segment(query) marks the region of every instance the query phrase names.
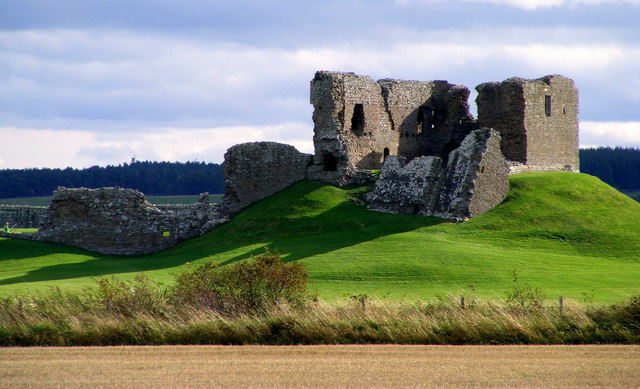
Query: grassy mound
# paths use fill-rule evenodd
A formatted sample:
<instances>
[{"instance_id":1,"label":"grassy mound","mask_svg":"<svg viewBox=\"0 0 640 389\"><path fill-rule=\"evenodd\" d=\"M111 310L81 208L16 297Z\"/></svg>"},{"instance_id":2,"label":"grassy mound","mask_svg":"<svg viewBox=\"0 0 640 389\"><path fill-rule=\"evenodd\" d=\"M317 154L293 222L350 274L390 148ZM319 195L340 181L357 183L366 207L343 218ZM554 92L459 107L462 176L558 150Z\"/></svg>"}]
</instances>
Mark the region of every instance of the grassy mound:
<instances>
[{"instance_id":1,"label":"grassy mound","mask_svg":"<svg viewBox=\"0 0 640 389\"><path fill-rule=\"evenodd\" d=\"M540 288L552 299L559 295L589 301L610 301L622 299L638 291L640 271L640 205L592 176L566 173L531 173L512 176L510 194L503 204L486 214L461 224L448 223L440 219L378 213L356 205L351 199L365 193L366 188L342 189L316 182L300 182L246 209L220 228L159 253L138 257L107 256L59 245L0 238L0 293L30 291L48 285L78 287L90 284L93 277L113 274L124 279L132 279L135 272L144 271L154 280L167 281L186 268L207 261L226 264L263 252L265 247L280 254L285 261L298 261L307 266L311 277L311 288L317 290L322 298L331 300L350 295L366 295L389 299L418 298L426 299L445 294L485 297L502 297L513 288L514 273L519 280Z\"/></svg>"}]
</instances>

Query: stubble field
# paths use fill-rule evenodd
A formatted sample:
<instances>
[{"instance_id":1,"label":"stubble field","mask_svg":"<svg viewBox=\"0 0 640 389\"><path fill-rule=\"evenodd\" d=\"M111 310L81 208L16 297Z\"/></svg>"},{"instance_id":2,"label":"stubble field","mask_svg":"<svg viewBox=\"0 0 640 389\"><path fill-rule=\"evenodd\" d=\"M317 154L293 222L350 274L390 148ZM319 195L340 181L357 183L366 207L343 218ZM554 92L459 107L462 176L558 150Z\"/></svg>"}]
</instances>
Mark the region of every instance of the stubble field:
<instances>
[{"instance_id":1,"label":"stubble field","mask_svg":"<svg viewBox=\"0 0 640 389\"><path fill-rule=\"evenodd\" d=\"M575 387L606 388L637 388L640 384L640 346L403 346L379 345L375 346L177 346L34 348L0 348L0 386L4 388L154 387L250 387L254 388L293 387L334 388L338 387L359 388L442 387L452 388L473 387L562 388Z\"/></svg>"}]
</instances>

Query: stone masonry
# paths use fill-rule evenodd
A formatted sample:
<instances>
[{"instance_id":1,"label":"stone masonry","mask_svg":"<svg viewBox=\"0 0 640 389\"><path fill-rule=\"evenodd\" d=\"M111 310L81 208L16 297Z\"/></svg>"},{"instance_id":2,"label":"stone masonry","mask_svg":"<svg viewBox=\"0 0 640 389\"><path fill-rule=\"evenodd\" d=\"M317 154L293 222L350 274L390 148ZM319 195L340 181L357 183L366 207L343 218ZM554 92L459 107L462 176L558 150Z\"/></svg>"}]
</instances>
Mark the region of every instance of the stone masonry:
<instances>
[{"instance_id":1,"label":"stone masonry","mask_svg":"<svg viewBox=\"0 0 640 389\"><path fill-rule=\"evenodd\" d=\"M451 152L445 172L437 206L434 215L445 218L459 220L464 220L484 213L501 203L507 195L510 187L508 179L509 167L500 149L501 136L498 132L489 128L484 128L473 132L466 137L459 148Z\"/></svg>"},{"instance_id":2,"label":"stone masonry","mask_svg":"<svg viewBox=\"0 0 640 389\"><path fill-rule=\"evenodd\" d=\"M578 92L571 79L558 75L550 75L537 79L510 78L500 83L496 82L483 83L477 86L478 121L480 126L493 128L502 135L502 152L513 167L513 172L528 171L564 171L577 172L579 168L578 147Z\"/></svg>"},{"instance_id":3,"label":"stone masonry","mask_svg":"<svg viewBox=\"0 0 640 389\"><path fill-rule=\"evenodd\" d=\"M225 192L222 203L224 214L232 214L259 200L277 192L306 177L306 170L311 161L311 155L301 153L292 146L273 142L255 142L241 144L231 147L225 154L224 168L225 182Z\"/></svg>"},{"instance_id":4,"label":"stone masonry","mask_svg":"<svg viewBox=\"0 0 640 389\"><path fill-rule=\"evenodd\" d=\"M209 203L205 193L194 207L179 211L163 211L147 202L143 194L136 190L116 188L95 189L77 188L70 189L60 188L54 192L52 201L36 235L37 240L73 245L104 254L137 255L158 251L171 246L185 239L198 236L223 222L217 205Z\"/></svg>"},{"instance_id":5,"label":"stone masonry","mask_svg":"<svg viewBox=\"0 0 640 389\"><path fill-rule=\"evenodd\" d=\"M464 220L483 213L497 205L505 198L509 188L508 177L509 167L500 150L500 135L492 129L485 128L471 132L463 141L460 147L451 152L446 168L442 169L442 160L438 157L419 157L404 165L404 157L389 156L385 162L374 190L368 197L371 209L393 213L411 213L429 216L437 216L455 220Z\"/></svg>"},{"instance_id":6,"label":"stone masonry","mask_svg":"<svg viewBox=\"0 0 640 389\"><path fill-rule=\"evenodd\" d=\"M340 185L349 184L357 171L364 169L379 169L388 155L404 156L408 161L420 156L438 156L446 163L451 151L457 148L470 132L482 127L494 128L502 137L501 149L514 173L521 171L578 171L578 96L572 80L558 75L550 75L534 80L511 78L500 83L492 82L477 86L478 121L470 115L467 101L470 91L464 86L451 84L445 81L407 81L387 79L375 81L369 77L349 73L318 71L311 83L311 103L314 107L314 141L315 151L313 165L308 172L309 178L327 181Z\"/></svg>"},{"instance_id":7,"label":"stone masonry","mask_svg":"<svg viewBox=\"0 0 640 389\"><path fill-rule=\"evenodd\" d=\"M379 169L388 155L401 155L410 160L421 155L432 155L447 159L448 152L458 147L463 138L476 126L468 110L468 89L463 86L450 84L445 81L407 81L388 79L375 81L369 77L347 73L318 71L311 83L311 102L314 107L314 141L315 151L313 165L309 170L309 178L327 181L342 185L348 183L357 171L363 169Z\"/></svg>"},{"instance_id":8,"label":"stone masonry","mask_svg":"<svg viewBox=\"0 0 640 389\"><path fill-rule=\"evenodd\" d=\"M47 207L43 206L12 205L0 205L0 222L3 226L7 221L12 228L37 228L46 211Z\"/></svg>"},{"instance_id":9,"label":"stone masonry","mask_svg":"<svg viewBox=\"0 0 640 389\"><path fill-rule=\"evenodd\" d=\"M385 161L378 179L375 184L375 189L367 197L370 209L391 213L410 213L424 215L432 215L437 203L443 176L442 160L438 157L429 156L417 157L407 164L405 157L389 156Z\"/></svg>"}]
</instances>

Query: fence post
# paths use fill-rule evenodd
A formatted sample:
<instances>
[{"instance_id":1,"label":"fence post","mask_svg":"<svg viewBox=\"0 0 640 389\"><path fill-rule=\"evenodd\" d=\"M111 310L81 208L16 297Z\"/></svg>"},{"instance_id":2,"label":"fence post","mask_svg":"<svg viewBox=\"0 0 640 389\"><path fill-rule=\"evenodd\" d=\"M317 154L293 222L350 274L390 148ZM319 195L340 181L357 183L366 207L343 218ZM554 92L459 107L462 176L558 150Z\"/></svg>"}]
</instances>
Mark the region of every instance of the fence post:
<instances>
[{"instance_id":1,"label":"fence post","mask_svg":"<svg viewBox=\"0 0 640 389\"><path fill-rule=\"evenodd\" d=\"M561 316L563 313L563 296L559 296L559 312Z\"/></svg>"},{"instance_id":2,"label":"fence post","mask_svg":"<svg viewBox=\"0 0 640 389\"><path fill-rule=\"evenodd\" d=\"M465 297L463 296L461 296L460 303L461 309L464 310L465 308Z\"/></svg>"}]
</instances>

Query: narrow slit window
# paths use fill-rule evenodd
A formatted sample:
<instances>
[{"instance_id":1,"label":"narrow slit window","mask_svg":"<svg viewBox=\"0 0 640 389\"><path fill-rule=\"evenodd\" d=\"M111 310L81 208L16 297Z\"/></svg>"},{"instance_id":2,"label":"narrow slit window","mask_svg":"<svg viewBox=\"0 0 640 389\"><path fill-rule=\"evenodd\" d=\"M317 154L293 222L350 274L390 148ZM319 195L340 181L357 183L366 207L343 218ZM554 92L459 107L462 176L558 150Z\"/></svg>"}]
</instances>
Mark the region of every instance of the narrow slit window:
<instances>
[{"instance_id":1,"label":"narrow slit window","mask_svg":"<svg viewBox=\"0 0 640 389\"><path fill-rule=\"evenodd\" d=\"M552 116L551 115L551 96L549 95L545 95L545 101L544 99L545 107L545 115L548 117Z\"/></svg>"},{"instance_id":2,"label":"narrow slit window","mask_svg":"<svg viewBox=\"0 0 640 389\"><path fill-rule=\"evenodd\" d=\"M351 130L355 133L359 135L363 133L365 125L365 121L364 110L363 104L355 104L352 118L351 123Z\"/></svg>"}]
</instances>

